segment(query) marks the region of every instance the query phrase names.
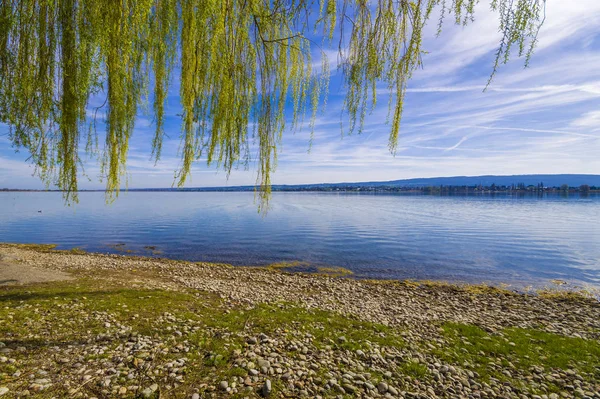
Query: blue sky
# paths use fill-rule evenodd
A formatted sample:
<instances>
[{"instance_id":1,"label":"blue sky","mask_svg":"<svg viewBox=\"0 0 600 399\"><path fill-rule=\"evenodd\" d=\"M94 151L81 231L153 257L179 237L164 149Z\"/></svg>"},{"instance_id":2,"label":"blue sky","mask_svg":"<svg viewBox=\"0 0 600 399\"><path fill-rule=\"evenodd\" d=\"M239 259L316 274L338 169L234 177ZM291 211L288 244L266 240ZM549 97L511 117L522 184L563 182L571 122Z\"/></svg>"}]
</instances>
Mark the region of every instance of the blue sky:
<instances>
[{"instance_id":1,"label":"blue sky","mask_svg":"<svg viewBox=\"0 0 600 399\"><path fill-rule=\"evenodd\" d=\"M418 177L495 174L580 173L600 174L600 10L600 0L548 0L546 21L540 33L539 44L529 68L523 69L523 60L516 58L501 68L490 88L482 92L492 67L495 50L500 39L497 16L488 11L488 0L478 6L475 22L464 28L451 25L449 19L441 36L435 38L435 18L426 29L424 67L415 74L409 86L397 153L393 157L388 150L387 102L384 94L379 99L379 106L366 118L364 133L341 137L340 112L343 93L339 77L333 67L329 100L326 111L318 116L312 148L309 154L309 127L297 133L286 132L280 149L278 166L272 178L274 184L388 180ZM176 80L172 84L167 113L165 144L161 161L155 167L150 158L150 145L154 129L151 118L140 113L131 143L128 161L128 184L130 188L153 187L170 187L180 163L178 155L180 129L178 87ZM43 188L42 183L32 175L33 169L26 161L27 153L15 153L6 136L7 127L0 124L0 187L25 188ZM257 167L252 163L249 169L233 170L228 180L224 171L209 167L201 160L195 164L186 186L214 186L255 184ZM90 180L80 179L80 188L104 188L98 180L99 166L95 159L85 165ZM332 49L331 63L335 64L336 56Z\"/></svg>"}]
</instances>

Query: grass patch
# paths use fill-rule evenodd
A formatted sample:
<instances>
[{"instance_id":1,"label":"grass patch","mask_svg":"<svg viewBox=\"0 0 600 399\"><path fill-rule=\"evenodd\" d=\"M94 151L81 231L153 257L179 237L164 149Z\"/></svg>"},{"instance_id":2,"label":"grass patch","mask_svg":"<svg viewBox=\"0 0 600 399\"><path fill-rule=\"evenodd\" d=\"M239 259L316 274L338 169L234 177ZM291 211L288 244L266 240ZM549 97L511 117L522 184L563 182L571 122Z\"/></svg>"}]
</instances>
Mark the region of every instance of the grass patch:
<instances>
[{"instance_id":1,"label":"grass patch","mask_svg":"<svg viewBox=\"0 0 600 399\"><path fill-rule=\"evenodd\" d=\"M354 274L351 270L341 267L335 266L331 266L333 267L317 267L318 272L325 275L329 276L338 277L353 275Z\"/></svg>"},{"instance_id":2,"label":"grass patch","mask_svg":"<svg viewBox=\"0 0 600 399\"><path fill-rule=\"evenodd\" d=\"M413 361L408 361L400 366L398 371L403 374L407 375L420 380L424 379L429 376L430 373L428 367L424 364Z\"/></svg>"},{"instance_id":3,"label":"grass patch","mask_svg":"<svg viewBox=\"0 0 600 399\"><path fill-rule=\"evenodd\" d=\"M45 253L54 251L57 246L57 244L18 244L6 243L2 243L1 245L3 246L14 247L21 249L28 250Z\"/></svg>"},{"instance_id":4,"label":"grass patch","mask_svg":"<svg viewBox=\"0 0 600 399\"><path fill-rule=\"evenodd\" d=\"M367 322L349 318L332 312L312 309L306 309L290 304L261 304L249 310L237 310L227 313L213 314L203 320L207 327L226 330L231 333L244 331L259 334L276 335L283 334L291 336L300 333L309 333L314 337L313 344L322 347L329 345L333 347L350 350L364 349L374 342L380 346L397 347L403 347L404 343L397 330L380 324Z\"/></svg>"},{"instance_id":5,"label":"grass patch","mask_svg":"<svg viewBox=\"0 0 600 399\"><path fill-rule=\"evenodd\" d=\"M54 338L58 340L70 340L89 331L97 332L99 325L95 320L94 313L109 313L115 321L126 323L140 334L149 334L157 332L153 321L164 312L175 312L184 317L196 317L202 312L197 307L199 299L190 293L157 290L129 289L118 287L101 287L93 280L80 280L74 284L65 282L44 284L36 287L29 287L26 291L17 287L6 288L0 291L0 319L10 319L12 323L0 323L0 336L33 335L44 331L36 331L35 321L44 318L56 323L53 327ZM217 299L204 296L203 303L214 303ZM103 322L101 329L105 329Z\"/></svg>"},{"instance_id":6,"label":"grass patch","mask_svg":"<svg viewBox=\"0 0 600 399\"><path fill-rule=\"evenodd\" d=\"M280 262L271 264L266 267L268 270L281 271L290 271L310 273L314 273L331 277L342 277L354 274L351 270L342 267L334 266L312 266L309 262L299 261L292 261L288 262Z\"/></svg>"},{"instance_id":7,"label":"grass patch","mask_svg":"<svg viewBox=\"0 0 600 399\"><path fill-rule=\"evenodd\" d=\"M294 261L286 261L282 262L279 262L273 263L267 266L267 269L276 270L280 271L283 270L297 268L303 268L310 267L310 264L308 262Z\"/></svg>"},{"instance_id":8,"label":"grass patch","mask_svg":"<svg viewBox=\"0 0 600 399\"><path fill-rule=\"evenodd\" d=\"M485 284L468 284L470 285L459 286L463 291L473 296L484 295L502 295L513 296L520 295L507 289L506 286L502 287L496 287Z\"/></svg>"},{"instance_id":9,"label":"grass patch","mask_svg":"<svg viewBox=\"0 0 600 399\"><path fill-rule=\"evenodd\" d=\"M84 255L88 252L78 247L74 247L69 250L66 251L67 253L75 255Z\"/></svg>"},{"instance_id":10,"label":"grass patch","mask_svg":"<svg viewBox=\"0 0 600 399\"><path fill-rule=\"evenodd\" d=\"M542 298L556 300L574 301L576 302L584 300L588 300L594 298L594 294L598 295L597 291L596 293L582 289L577 291L571 290L567 290L552 288L544 288L536 291L537 295Z\"/></svg>"},{"instance_id":11,"label":"grass patch","mask_svg":"<svg viewBox=\"0 0 600 399\"><path fill-rule=\"evenodd\" d=\"M501 365L506 368L527 373L534 367L541 367L547 372L558 369L565 370L569 369L573 370L589 381L595 381L600 378L600 370L596 367L600 362L600 345L599 341L568 337L532 329L510 328L503 330L501 334L493 335L489 334L477 326L454 323L446 323L442 326L443 334L450 344L447 348L437 351L436 355L447 361L462 364L466 361L474 366L472 371L476 371L485 379L494 378L512 383L516 383L511 376L499 371L497 366Z\"/></svg>"},{"instance_id":12,"label":"grass patch","mask_svg":"<svg viewBox=\"0 0 600 399\"><path fill-rule=\"evenodd\" d=\"M404 343L397 330L380 324L364 322L327 311L307 309L288 303L258 305L250 309L228 307L216 296L195 291L173 291L129 288L102 280L83 279L72 282L56 282L25 287L0 287L0 340L14 351L7 355L17 363L0 363L0 383L15 392L28 388L29 380L13 375L18 369L24 376L45 368L52 375L60 375L61 381L71 380L71 387L78 386L86 396L114 397L111 390L116 385L136 385L147 387L154 381L159 383L164 397L189 397L195 388L217 386L219 381L248 376L248 371L234 362L247 345L245 337L257 337L263 333L274 339L307 344L307 333L312 335L309 345L312 350L328 346L337 352L367 350L375 345L383 347L402 347ZM134 345L139 337L152 340L152 344L116 361L128 365L129 369L102 395L101 379L83 384L71 365L80 361L90 368L102 368L103 363L114 360L123 346ZM159 374L144 374L144 366L177 362L182 357L187 358L183 381L175 380L166 369ZM63 382L36 394L40 398L72 397ZM272 380L274 394L284 388L284 383L274 376ZM301 350L289 348L288 357L302 356ZM140 393L131 392L122 397L133 398ZM59 360L64 357L71 359L64 366ZM132 381L126 374L137 373ZM249 396L246 391L241 397Z\"/></svg>"}]
</instances>

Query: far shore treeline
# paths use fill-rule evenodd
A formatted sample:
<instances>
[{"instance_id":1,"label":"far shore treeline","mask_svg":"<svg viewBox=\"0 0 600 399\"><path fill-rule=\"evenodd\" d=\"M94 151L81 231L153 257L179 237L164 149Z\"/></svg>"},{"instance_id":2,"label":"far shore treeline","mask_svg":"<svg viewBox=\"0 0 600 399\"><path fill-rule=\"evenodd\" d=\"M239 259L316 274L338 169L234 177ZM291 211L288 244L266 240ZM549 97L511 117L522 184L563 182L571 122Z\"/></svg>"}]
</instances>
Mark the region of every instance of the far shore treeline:
<instances>
[{"instance_id":1,"label":"far shore treeline","mask_svg":"<svg viewBox=\"0 0 600 399\"><path fill-rule=\"evenodd\" d=\"M435 194L460 194L503 193L523 194L532 193L540 194L547 193L578 193L585 194L593 192L600 192L600 175L517 175L513 176L465 176L411 179L381 182L329 183L293 185L273 185L271 190L281 192L397 192ZM134 188L127 190L134 192L242 192L253 191L257 188L253 186L226 186L222 187L161 188ZM42 189L18 189L4 188L0 191L9 192L60 192L60 190ZM82 192L96 192L106 190L78 190Z\"/></svg>"},{"instance_id":2,"label":"far shore treeline","mask_svg":"<svg viewBox=\"0 0 600 399\"><path fill-rule=\"evenodd\" d=\"M272 192L387 192L392 193L396 192L434 194L457 194L520 193L589 193L600 193L600 186L582 185L578 187L571 187L565 184L559 187L526 186L521 184L514 186L446 186L442 185L438 186L414 187L383 186L371 187L322 185L314 187L297 186L277 187L272 188ZM196 188L148 188L123 190L133 192L245 192L254 191L256 187L248 186L238 187L218 187ZM0 192L61 192L61 190L41 189L17 189L1 188ZM105 190L79 190L79 192L105 192Z\"/></svg>"}]
</instances>

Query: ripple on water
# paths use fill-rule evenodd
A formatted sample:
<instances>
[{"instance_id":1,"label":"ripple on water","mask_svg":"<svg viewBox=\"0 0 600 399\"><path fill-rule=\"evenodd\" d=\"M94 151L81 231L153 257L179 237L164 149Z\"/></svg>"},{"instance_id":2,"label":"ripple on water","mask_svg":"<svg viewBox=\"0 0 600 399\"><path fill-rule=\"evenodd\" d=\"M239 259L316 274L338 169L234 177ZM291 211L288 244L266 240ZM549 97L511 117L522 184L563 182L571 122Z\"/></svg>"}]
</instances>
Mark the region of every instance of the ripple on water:
<instances>
[{"instance_id":1,"label":"ripple on water","mask_svg":"<svg viewBox=\"0 0 600 399\"><path fill-rule=\"evenodd\" d=\"M274 193L267 218L257 214L253 193L137 193L124 193L113 205L106 206L103 193L81 193L79 205L66 208L59 193L0 193L0 241L19 242L58 243L62 248L80 247L91 251L124 252L114 244L121 243L134 253L148 254L147 245L156 246L161 256L194 260L225 262L240 265L264 265L275 262L298 260L318 265L342 266L353 270L358 277L399 278L436 278L457 281L547 282L555 278L598 285L600 276L600 196L593 195L585 199L551 197L545 198L481 197L440 197L393 195L352 195L320 193Z\"/></svg>"}]
</instances>

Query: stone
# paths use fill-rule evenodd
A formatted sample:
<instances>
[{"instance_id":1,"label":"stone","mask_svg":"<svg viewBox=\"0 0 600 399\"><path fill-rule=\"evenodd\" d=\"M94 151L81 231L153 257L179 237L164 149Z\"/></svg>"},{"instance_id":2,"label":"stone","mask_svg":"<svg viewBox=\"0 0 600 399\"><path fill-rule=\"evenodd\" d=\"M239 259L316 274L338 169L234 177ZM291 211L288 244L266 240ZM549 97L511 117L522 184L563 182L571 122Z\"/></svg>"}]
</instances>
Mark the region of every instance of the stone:
<instances>
[{"instance_id":1,"label":"stone","mask_svg":"<svg viewBox=\"0 0 600 399\"><path fill-rule=\"evenodd\" d=\"M10 390L6 387L0 387L0 396L2 396L8 393L9 391Z\"/></svg>"},{"instance_id":2,"label":"stone","mask_svg":"<svg viewBox=\"0 0 600 399\"><path fill-rule=\"evenodd\" d=\"M339 393L344 394L346 393L345 389L341 386L336 384L334 387Z\"/></svg>"},{"instance_id":3,"label":"stone","mask_svg":"<svg viewBox=\"0 0 600 399\"><path fill-rule=\"evenodd\" d=\"M272 391L272 386L271 381L267 379L264 383L262 387L262 392L263 396L267 397L270 396L270 395Z\"/></svg>"},{"instance_id":4,"label":"stone","mask_svg":"<svg viewBox=\"0 0 600 399\"><path fill-rule=\"evenodd\" d=\"M228 382L226 381L221 381L219 385L219 388L222 390L227 390L227 389L229 386Z\"/></svg>"},{"instance_id":5,"label":"stone","mask_svg":"<svg viewBox=\"0 0 600 399\"><path fill-rule=\"evenodd\" d=\"M342 386L346 392L350 393L354 393L357 389L354 385L346 383L342 385Z\"/></svg>"},{"instance_id":6,"label":"stone","mask_svg":"<svg viewBox=\"0 0 600 399\"><path fill-rule=\"evenodd\" d=\"M388 384L382 381L378 383L377 388L380 394L385 394L388 390Z\"/></svg>"}]
</instances>

